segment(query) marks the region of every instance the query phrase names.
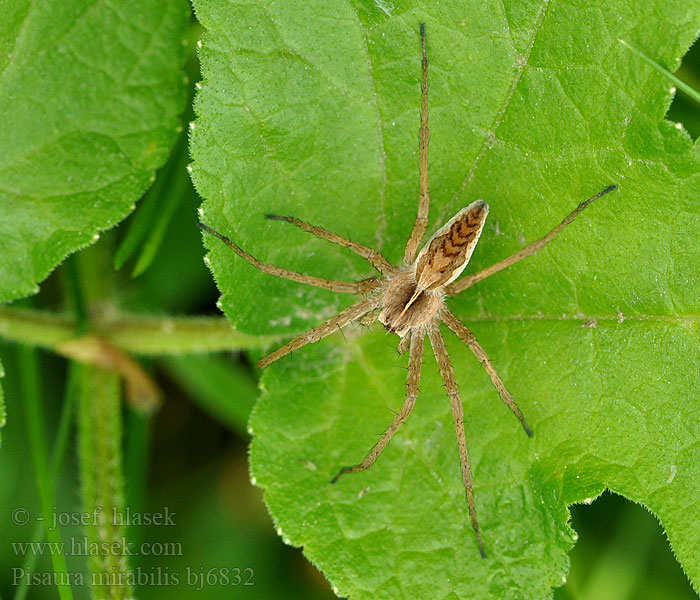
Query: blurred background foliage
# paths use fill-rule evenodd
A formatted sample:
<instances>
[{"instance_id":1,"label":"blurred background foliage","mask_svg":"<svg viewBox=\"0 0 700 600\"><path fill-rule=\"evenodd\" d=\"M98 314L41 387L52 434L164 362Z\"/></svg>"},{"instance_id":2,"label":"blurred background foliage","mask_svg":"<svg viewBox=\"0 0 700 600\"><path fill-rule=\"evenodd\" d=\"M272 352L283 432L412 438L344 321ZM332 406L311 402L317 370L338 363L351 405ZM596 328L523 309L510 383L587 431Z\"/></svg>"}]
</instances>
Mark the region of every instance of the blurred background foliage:
<instances>
[{"instance_id":1,"label":"blurred background foliage","mask_svg":"<svg viewBox=\"0 0 700 600\"><path fill-rule=\"evenodd\" d=\"M192 585L162 585L176 574L183 584L188 566L196 575L220 568L240 569L243 582L252 576L253 586L204 585L197 598L320 599L335 597L324 578L303 556L300 550L285 546L275 532L259 490L250 483L247 462L247 416L257 396L257 371L247 356L232 353L149 360L147 366L163 390L166 401L151 419L124 408L126 503L133 512L162 512L166 506L173 515L174 527L134 527L129 534L137 542L180 542L181 556L132 556L131 567L147 574L154 585L140 586L136 596L146 599L191 598ZM152 314L220 314L215 304L219 295L203 259L204 251L196 224L199 201L185 168L189 160L185 125L193 118L191 111L183 116L183 132L172 156L134 212L121 226L103 235L98 243L68 260L43 285L32 306L60 311L68 308L67 270L77 269L85 283L84 295L94 309L109 310L117 303L121 309ZM657 520L643 508L607 492L590 505L572 506L572 521L580 539L571 554L571 572L566 584L554 592L556 600L689 599L696 597L673 555ZM0 514L9 515L19 506L35 516L40 512L31 459L27 451L22 381L19 375L20 348L0 341L0 358L7 374L3 381L8 417L0 453ZM55 437L66 393L67 363L53 354L39 353L41 399L51 440ZM13 576L29 563L10 543L0 544L0 598L56 598L54 586L13 586ZM70 443L57 477L57 513L80 512L78 469L74 445ZM679 92L667 118L682 123L695 139L700 135L700 106ZM700 44L695 44L676 75L700 90ZM199 75L195 46L202 29L192 20L187 67L193 95ZM21 527L2 523L3 539L20 542L41 539L32 524ZM67 571L88 573L84 557L72 557ZM32 568L36 573L52 571L48 557L40 557ZM63 541L84 535L78 527L63 529ZM75 598L89 598L89 588L75 587Z\"/></svg>"}]
</instances>

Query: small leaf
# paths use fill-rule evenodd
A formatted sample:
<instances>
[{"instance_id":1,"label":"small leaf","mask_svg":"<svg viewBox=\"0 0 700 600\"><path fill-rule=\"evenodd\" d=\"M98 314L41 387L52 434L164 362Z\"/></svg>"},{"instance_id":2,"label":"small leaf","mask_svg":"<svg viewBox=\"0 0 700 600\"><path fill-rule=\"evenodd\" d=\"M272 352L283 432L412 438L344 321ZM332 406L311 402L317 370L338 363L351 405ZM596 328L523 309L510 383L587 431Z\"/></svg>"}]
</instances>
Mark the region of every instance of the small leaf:
<instances>
[{"instance_id":1,"label":"small leaf","mask_svg":"<svg viewBox=\"0 0 700 600\"><path fill-rule=\"evenodd\" d=\"M594 6L568 1L437 4L411 1L391 10L372 2L304 3L258 1L225 9L210 0L195 0L196 13L207 30L200 53L204 80L196 104L198 119L192 140L193 178L204 199L203 220L261 260L322 277L355 281L374 273L362 260L285 224L264 220L267 213L295 216L379 249L394 263L399 263L417 208L420 71L419 23L426 22L430 68L430 234L475 199L490 204L490 216L467 271L472 273L515 252L559 223L578 203L613 183L620 189L593 204L543 252L471 288L448 304L474 331L533 427L535 438L528 440L473 356L445 332L462 393L479 517L489 558L481 559L470 527L449 405L430 352L426 352L420 397L413 415L371 470L328 484L340 467L361 461L403 402L406 359L395 356L396 339L379 330L352 329L297 352L265 371L263 394L252 415L251 468L283 539L303 549L341 594L353 598L545 598L565 580L574 534L566 505L597 497L606 487L646 506L660 518L674 551L695 588L700 582L700 510L696 497L700 479L698 410L700 226L697 205L700 163L694 141L663 118L673 94L666 78L617 41L623 39L672 72L700 29L700 2L612 2ZM214 238L205 238L224 310L239 330L258 333L301 332L348 305L353 299L261 274Z\"/></svg>"},{"instance_id":2,"label":"small leaf","mask_svg":"<svg viewBox=\"0 0 700 600\"><path fill-rule=\"evenodd\" d=\"M98 233L123 219L150 184L155 169L163 164L179 129L178 115L184 107L183 40L188 11L185 2L89 3L83 0L2 3L0 18L7 28L0 57L0 112L3 134L0 138L0 204L3 208L0 224L0 302L36 293L39 283L66 255L96 240Z\"/></svg>"}]
</instances>

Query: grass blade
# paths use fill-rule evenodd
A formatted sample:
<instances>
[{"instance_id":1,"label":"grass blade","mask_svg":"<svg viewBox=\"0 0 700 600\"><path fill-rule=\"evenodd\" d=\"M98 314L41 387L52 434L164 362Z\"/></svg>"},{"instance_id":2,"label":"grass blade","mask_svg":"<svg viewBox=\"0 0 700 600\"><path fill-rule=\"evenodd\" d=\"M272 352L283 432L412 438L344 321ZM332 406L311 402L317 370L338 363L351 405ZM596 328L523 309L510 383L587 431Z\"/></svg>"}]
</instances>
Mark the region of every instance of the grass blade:
<instances>
[{"instance_id":1,"label":"grass blade","mask_svg":"<svg viewBox=\"0 0 700 600\"><path fill-rule=\"evenodd\" d=\"M40 499L43 521L48 541L55 547L61 547L60 529L51 527L53 522L54 490L54 479L49 470L46 435L41 404L41 395L40 374L36 350L21 345L18 349L18 366L21 388L23 392L27 431L37 487ZM57 587L61 600L69 600L73 599L65 557L62 552L51 552L52 567L58 583Z\"/></svg>"}]
</instances>

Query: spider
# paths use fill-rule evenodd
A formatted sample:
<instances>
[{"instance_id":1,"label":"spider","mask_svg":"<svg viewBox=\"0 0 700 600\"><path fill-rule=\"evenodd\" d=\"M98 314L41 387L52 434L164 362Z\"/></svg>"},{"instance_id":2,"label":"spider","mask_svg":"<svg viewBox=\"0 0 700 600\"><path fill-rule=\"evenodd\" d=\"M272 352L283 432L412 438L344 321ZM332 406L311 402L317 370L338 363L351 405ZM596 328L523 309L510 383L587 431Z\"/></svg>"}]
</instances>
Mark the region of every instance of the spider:
<instances>
[{"instance_id":1,"label":"spider","mask_svg":"<svg viewBox=\"0 0 700 600\"><path fill-rule=\"evenodd\" d=\"M330 482L334 483L344 474L362 471L370 468L411 413L417 399L423 357L424 337L428 336L450 401L457 438L463 480L471 523L482 559L486 557L475 509L473 482L464 427L464 415L454 371L439 326L441 321L471 350L483 366L504 403L516 415L529 438L533 434L522 413L482 347L473 334L451 311L445 303L445 297L453 297L482 280L541 250L593 201L617 188L612 185L578 205L561 223L544 236L501 261L457 281L469 261L482 232L488 212L488 205L479 199L461 210L442 227L417 251L427 229L429 209L428 162L429 137L428 118L428 67L425 26L420 25L422 60L421 103L419 138L419 199L417 215L405 248L402 265L394 266L375 250L319 227L289 216L267 215L269 219L287 222L325 240L342 246L366 259L382 275L354 282L334 281L292 271L259 261L223 235L200 222L202 230L220 239L254 267L269 274L337 292L361 295L362 299L321 324L303 333L259 361L257 366L264 368L295 350L322 339L351 322L359 320L366 326L378 319L389 332L396 333L400 338L398 353L409 352L409 359L405 402L379 440L360 463L342 468Z\"/></svg>"}]
</instances>

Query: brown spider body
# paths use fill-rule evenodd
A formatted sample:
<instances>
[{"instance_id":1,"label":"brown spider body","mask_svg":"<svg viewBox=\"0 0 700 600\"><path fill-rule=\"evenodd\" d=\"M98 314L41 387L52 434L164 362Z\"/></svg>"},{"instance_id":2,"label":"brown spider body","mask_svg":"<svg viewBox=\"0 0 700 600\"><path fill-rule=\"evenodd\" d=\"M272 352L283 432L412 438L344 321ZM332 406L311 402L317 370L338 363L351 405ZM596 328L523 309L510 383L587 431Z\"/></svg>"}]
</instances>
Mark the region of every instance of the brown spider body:
<instances>
[{"instance_id":1,"label":"brown spider body","mask_svg":"<svg viewBox=\"0 0 700 600\"><path fill-rule=\"evenodd\" d=\"M481 555L485 554L476 514L472 477L464 427L464 414L454 373L439 325L443 323L466 344L484 368L503 401L518 419L528 436L532 433L516 403L474 335L448 308L444 297L455 296L476 283L539 251L594 200L615 189L613 185L578 205L563 221L546 235L499 262L456 281L467 265L483 229L489 206L479 199L462 209L430 238L417 255L417 250L427 228L429 207L428 178L428 156L427 61L424 25L421 25L422 59L420 149L420 191L417 215L405 249L402 267L394 267L378 251L292 217L268 215L271 219L289 222L321 238L342 246L366 259L383 275L354 282L334 281L292 271L259 261L236 245L227 237L200 223L200 227L223 241L250 264L266 273L337 292L358 294L362 299L321 324L303 333L259 361L257 366L264 368L295 350L330 335L347 324L360 319L368 325L378 319L389 331L400 335L399 352L410 351L405 401L394 420L362 462L340 470L331 481L335 482L346 473L362 471L370 468L410 414L417 399L425 336L429 339L450 401L458 444L462 475L471 522Z\"/></svg>"},{"instance_id":2,"label":"brown spider body","mask_svg":"<svg viewBox=\"0 0 700 600\"><path fill-rule=\"evenodd\" d=\"M415 276L415 265L388 276L380 294L381 298L380 311L377 318L386 328L390 332L395 333L403 338L410 330L423 328L434 319L444 305L444 290L441 288L437 290L427 290L419 288Z\"/></svg>"},{"instance_id":3,"label":"brown spider body","mask_svg":"<svg viewBox=\"0 0 700 600\"><path fill-rule=\"evenodd\" d=\"M388 330L403 337L411 330L420 329L424 331L427 324L434 320L444 306L445 286L458 277L467 265L480 236L488 213L488 205L479 200L462 209L428 240L414 262L403 269L388 275L386 282L381 291L381 309L377 318Z\"/></svg>"}]
</instances>

